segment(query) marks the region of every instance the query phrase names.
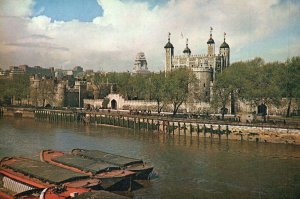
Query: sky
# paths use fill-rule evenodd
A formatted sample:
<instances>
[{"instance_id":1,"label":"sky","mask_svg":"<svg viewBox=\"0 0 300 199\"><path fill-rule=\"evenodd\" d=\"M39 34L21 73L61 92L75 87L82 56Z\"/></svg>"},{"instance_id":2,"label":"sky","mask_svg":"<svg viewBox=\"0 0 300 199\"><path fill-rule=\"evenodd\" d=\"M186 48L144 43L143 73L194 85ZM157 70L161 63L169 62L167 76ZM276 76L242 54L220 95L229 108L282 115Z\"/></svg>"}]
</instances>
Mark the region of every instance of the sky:
<instances>
[{"instance_id":1,"label":"sky","mask_svg":"<svg viewBox=\"0 0 300 199\"><path fill-rule=\"evenodd\" d=\"M181 55L185 47L186 37L189 41L189 46L193 54L207 54L207 43L211 26L217 54L226 32L226 42L230 45L231 55L231 62L261 57L267 61L284 61L291 56L300 56L300 0L174 0L24 0L0 0L0 68L6 69L10 66L26 64L30 66L54 67L65 69L71 69L75 66L81 66L85 69L92 69L96 71L132 71L135 57L138 52L144 52L148 63L148 67L150 71L164 70L164 46L167 42L169 31L171 35L171 42L174 46L175 55Z\"/></svg>"}]
</instances>

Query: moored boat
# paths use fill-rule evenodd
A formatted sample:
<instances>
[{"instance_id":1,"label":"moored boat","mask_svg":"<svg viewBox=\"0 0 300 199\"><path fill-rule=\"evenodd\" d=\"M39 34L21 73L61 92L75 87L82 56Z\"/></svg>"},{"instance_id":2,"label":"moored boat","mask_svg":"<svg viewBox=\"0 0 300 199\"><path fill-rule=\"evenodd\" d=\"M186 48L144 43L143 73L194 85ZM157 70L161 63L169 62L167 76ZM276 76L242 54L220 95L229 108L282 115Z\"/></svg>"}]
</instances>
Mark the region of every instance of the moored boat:
<instances>
[{"instance_id":1,"label":"moored boat","mask_svg":"<svg viewBox=\"0 0 300 199\"><path fill-rule=\"evenodd\" d=\"M59 151L53 150L42 150L40 156L41 160L60 167L74 171L79 173L86 174L90 176L101 180L101 187L106 190L113 191L117 191L130 190L131 188L132 179L135 173L131 171L123 170L118 166L103 162L85 158L83 157L77 156Z\"/></svg>"},{"instance_id":2,"label":"moored boat","mask_svg":"<svg viewBox=\"0 0 300 199\"><path fill-rule=\"evenodd\" d=\"M0 162L0 198L13 198L17 194L24 192L29 192L36 189L43 189L55 186L63 186L73 190L78 193L82 189L89 190L87 189L99 186L100 181L97 179L91 179L87 174L81 174L58 167L45 163L39 161L26 158L16 157L5 157ZM23 198L34 198L34 195L31 195Z\"/></svg>"},{"instance_id":3,"label":"moored boat","mask_svg":"<svg viewBox=\"0 0 300 199\"><path fill-rule=\"evenodd\" d=\"M76 149L73 149L71 153L74 155L81 156L85 158L91 159L93 160L100 161L120 166L122 168L136 173L135 178L136 179L144 179L142 180L149 179L150 174L153 170L153 166L149 165L142 160L113 154L97 150Z\"/></svg>"}]
</instances>

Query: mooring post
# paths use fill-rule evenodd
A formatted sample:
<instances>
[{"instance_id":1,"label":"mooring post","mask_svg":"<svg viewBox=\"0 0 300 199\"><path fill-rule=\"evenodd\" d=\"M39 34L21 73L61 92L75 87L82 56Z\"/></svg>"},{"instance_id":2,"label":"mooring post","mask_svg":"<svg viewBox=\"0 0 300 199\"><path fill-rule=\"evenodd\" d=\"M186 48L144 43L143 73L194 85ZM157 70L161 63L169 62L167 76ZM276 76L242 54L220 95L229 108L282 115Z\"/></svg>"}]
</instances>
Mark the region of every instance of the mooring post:
<instances>
[{"instance_id":1,"label":"mooring post","mask_svg":"<svg viewBox=\"0 0 300 199\"><path fill-rule=\"evenodd\" d=\"M199 135L200 131L199 124L197 124L197 135Z\"/></svg>"},{"instance_id":2,"label":"mooring post","mask_svg":"<svg viewBox=\"0 0 300 199\"><path fill-rule=\"evenodd\" d=\"M204 137L206 137L206 125L204 123L203 130Z\"/></svg>"},{"instance_id":3,"label":"mooring post","mask_svg":"<svg viewBox=\"0 0 300 199\"><path fill-rule=\"evenodd\" d=\"M172 123L172 133L174 136L175 127L174 120Z\"/></svg>"},{"instance_id":4,"label":"mooring post","mask_svg":"<svg viewBox=\"0 0 300 199\"><path fill-rule=\"evenodd\" d=\"M227 124L226 127L226 136L228 140L229 131L229 128Z\"/></svg>"},{"instance_id":5,"label":"mooring post","mask_svg":"<svg viewBox=\"0 0 300 199\"><path fill-rule=\"evenodd\" d=\"M221 139L221 128L219 124L218 126L218 131L219 139Z\"/></svg>"},{"instance_id":6,"label":"mooring post","mask_svg":"<svg viewBox=\"0 0 300 199\"><path fill-rule=\"evenodd\" d=\"M211 123L210 128L211 139L212 137L213 139L213 127Z\"/></svg>"},{"instance_id":7,"label":"mooring post","mask_svg":"<svg viewBox=\"0 0 300 199\"><path fill-rule=\"evenodd\" d=\"M149 122L149 118L147 118L147 131L149 131L149 124L150 126Z\"/></svg>"},{"instance_id":8,"label":"mooring post","mask_svg":"<svg viewBox=\"0 0 300 199\"><path fill-rule=\"evenodd\" d=\"M190 123L190 135L192 135L193 130L192 123Z\"/></svg>"}]
</instances>

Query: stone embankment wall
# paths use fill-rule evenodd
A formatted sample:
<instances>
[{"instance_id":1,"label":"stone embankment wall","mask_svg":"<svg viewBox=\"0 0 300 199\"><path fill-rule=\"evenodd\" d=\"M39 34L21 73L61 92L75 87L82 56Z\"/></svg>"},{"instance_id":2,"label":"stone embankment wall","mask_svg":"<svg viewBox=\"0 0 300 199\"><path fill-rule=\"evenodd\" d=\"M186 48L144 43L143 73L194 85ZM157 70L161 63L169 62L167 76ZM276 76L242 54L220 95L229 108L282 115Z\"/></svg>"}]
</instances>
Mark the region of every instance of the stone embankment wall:
<instances>
[{"instance_id":1,"label":"stone embankment wall","mask_svg":"<svg viewBox=\"0 0 300 199\"><path fill-rule=\"evenodd\" d=\"M195 120L191 121L187 120L177 120L169 118L161 118L152 116L138 115L127 115L115 114L108 112L78 112L68 111L46 110L39 110L4 108L3 113L4 117L8 116L34 118L40 120L52 122L73 122L82 123L88 125L107 125L150 131L157 133L158 132L165 134L206 137L210 138L235 140L260 142L281 143L300 145L300 129L292 128L283 128L260 126L233 124L218 124L203 122L200 120Z\"/></svg>"}]
</instances>

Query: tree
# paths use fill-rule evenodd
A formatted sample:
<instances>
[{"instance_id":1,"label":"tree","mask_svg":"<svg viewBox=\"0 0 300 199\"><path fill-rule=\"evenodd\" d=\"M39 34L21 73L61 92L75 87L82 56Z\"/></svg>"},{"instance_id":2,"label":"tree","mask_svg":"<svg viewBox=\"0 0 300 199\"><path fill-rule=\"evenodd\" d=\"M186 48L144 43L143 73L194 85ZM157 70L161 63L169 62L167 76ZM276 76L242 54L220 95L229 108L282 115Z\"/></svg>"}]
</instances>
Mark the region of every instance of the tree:
<instances>
[{"instance_id":1,"label":"tree","mask_svg":"<svg viewBox=\"0 0 300 199\"><path fill-rule=\"evenodd\" d=\"M6 99L10 98L11 100L11 102L9 103L13 104L13 100L14 98L19 101L20 104L21 100L22 99L27 98L29 94L29 77L26 75L17 75L10 78L1 79L0 84L1 84L0 88L1 92L0 96L2 99Z\"/></svg>"},{"instance_id":2,"label":"tree","mask_svg":"<svg viewBox=\"0 0 300 199\"><path fill-rule=\"evenodd\" d=\"M287 60L285 66L281 68L283 70L278 70L280 79L279 84L283 97L286 97L288 102L287 103L286 117L290 116L291 107L291 103L293 98L300 98L300 58L299 56L297 57L291 57L293 58Z\"/></svg>"},{"instance_id":3,"label":"tree","mask_svg":"<svg viewBox=\"0 0 300 199\"><path fill-rule=\"evenodd\" d=\"M213 89L213 93L212 106L216 108L222 107L221 108L222 119L223 121L224 117L226 110L226 105L228 102L230 96L234 91L238 89L237 85L235 84L238 83L234 79L232 75L233 71L228 69L229 70L225 70L224 72L217 76L217 79L214 85Z\"/></svg>"},{"instance_id":4,"label":"tree","mask_svg":"<svg viewBox=\"0 0 300 199\"><path fill-rule=\"evenodd\" d=\"M19 105L22 98L23 99L24 99L28 97L29 93L29 85L30 87L29 77L26 75L20 75L13 77L13 80L11 82L12 87L10 89L14 90L13 91L13 94L16 100L17 99L19 101Z\"/></svg>"},{"instance_id":5,"label":"tree","mask_svg":"<svg viewBox=\"0 0 300 199\"><path fill-rule=\"evenodd\" d=\"M157 104L157 112L160 113L164 106L164 102L166 97L166 84L165 86L166 82L165 74L164 73L160 73L156 74L154 73L149 77L149 81L150 83L148 91L149 91L149 99L151 100L155 100Z\"/></svg>"},{"instance_id":6,"label":"tree","mask_svg":"<svg viewBox=\"0 0 300 199\"><path fill-rule=\"evenodd\" d=\"M166 74L165 91L166 97L163 99L165 99L165 103L171 103L173 107L173 115L176 115L180 106L185 102L187 101L189 94L189 86L190 86L195 83L196 79L196 78L190 69L186 68L180 68L175 70L174 70Z\"/></svg>"}]
</instances>

